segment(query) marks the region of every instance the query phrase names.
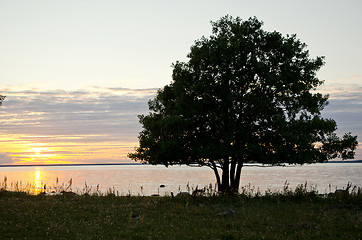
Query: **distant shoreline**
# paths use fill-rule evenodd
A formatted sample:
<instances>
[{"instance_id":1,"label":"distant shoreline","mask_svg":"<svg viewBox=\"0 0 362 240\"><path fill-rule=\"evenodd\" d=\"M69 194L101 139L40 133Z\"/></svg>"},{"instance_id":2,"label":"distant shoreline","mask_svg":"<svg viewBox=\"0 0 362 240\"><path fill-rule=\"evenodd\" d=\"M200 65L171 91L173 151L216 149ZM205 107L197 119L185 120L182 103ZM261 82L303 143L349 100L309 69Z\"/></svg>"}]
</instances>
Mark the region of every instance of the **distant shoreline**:
<instances>
[{"instance_id":1,"label":"distant shoreline","mask_svg":"<svg viewBox=\"0 0 362 240\"><path fill-rule=\"evenodd\" d=\"M22 165L16 164L18 165L12 165L8 164L0 165L0 168L5 167L44 167L57 166L61 167L66 166L120 166L125 165L123 166L132 165L148 165L150 164L134 163L88 163L90 164L84 163L86 164L36 164ZM335 161L325 162L328 163L362 163L362 160L351 160L347 161ZM256 164L254 163L246 163L246 165L249 164Z\"/></svg>"}]
</instances>

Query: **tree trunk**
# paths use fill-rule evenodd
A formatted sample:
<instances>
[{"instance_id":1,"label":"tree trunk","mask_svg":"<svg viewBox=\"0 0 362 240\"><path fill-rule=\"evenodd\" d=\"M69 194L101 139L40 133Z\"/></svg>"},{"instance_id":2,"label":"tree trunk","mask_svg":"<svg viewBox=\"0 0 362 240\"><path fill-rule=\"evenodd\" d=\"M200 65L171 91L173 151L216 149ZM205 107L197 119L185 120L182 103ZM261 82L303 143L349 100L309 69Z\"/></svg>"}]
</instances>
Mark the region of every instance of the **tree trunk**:
<instances>
[{"instance_id":1,"label":"tree trunk","mask_svg":"<svg viewBox=\"0 0 362 240\"><path fill-rule=\"evenodd\" d=\"M230 162L228 158L224 158L224 161L222 167L222 174L221 178L214 161L210 161L211 165L211 167L213 170L217 181L218 187L218 191L224 194L229 194L238 193L239 189L241 172L243 166L243 162L238 162L237 159Z\"/></svg>"},{"instance_id":2,"label":"tree trunk","mask_svg":"<svg viewBox=\"0 0 362 240\"><path fill-rule=\"evenodd\" d=\"M228 192L230 188L229 181L229 157L225 157L224 160L222 168L222 185L221 189L218 190L222 192L223 193L224 193Z\"/></svg>"},{"instance_id":3,"label":"tree trunk","mask_svg":"<svg viewBox=\"0 0 362 240\"><path fill-rule=\"evenodd\" d=\"M232 158L230 169L230 186L232 187L235 183L235 171L236 165L237 161L236 163L235 158Z\"/></svg>"},{"instance_id":4,"label":"tree trunk","mask_svg":"<svg viewBox=\"0 0 362 240\"><path fill-rule=\"evenodd\" d=\"M212 168L213 169L217 182L219 192L222 187L219 173L218 172L217 166L216 165L214 161L210 161L212 165L211 169Z\"/></svg>"},{"instance_id":5,"label":"tree trunk","mask_svg":"<svg viewBox=\"0 0 362 240\"><path fill-rule=\"evenodd\" d=\"M242 162L238 162L237 167L237 168L235 176L235 181L233 186L232 187L234 191L238 192L239 190L240 183L241 171L243 167L243 162L241 161Z\"/></svg>"}]
</instances>

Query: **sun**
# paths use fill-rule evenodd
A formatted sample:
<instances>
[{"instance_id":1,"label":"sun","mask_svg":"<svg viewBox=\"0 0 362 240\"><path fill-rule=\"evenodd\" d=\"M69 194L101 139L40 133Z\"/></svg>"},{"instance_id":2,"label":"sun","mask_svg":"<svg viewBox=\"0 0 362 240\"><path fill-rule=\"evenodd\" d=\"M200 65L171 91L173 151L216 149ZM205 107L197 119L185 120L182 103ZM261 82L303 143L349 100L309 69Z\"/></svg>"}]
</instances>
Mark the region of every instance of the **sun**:
<instances>
[{"instance_id":1,"label":"sun","mask_svg":"<svg viewBox=\"0 0 362 240\"><path fill-rule=\"evenodd\" d=\"M41 154L43 152L49 150L45 147L36 147L32 148L32 151L37 154Z\"/></svg>"}]
</instances>

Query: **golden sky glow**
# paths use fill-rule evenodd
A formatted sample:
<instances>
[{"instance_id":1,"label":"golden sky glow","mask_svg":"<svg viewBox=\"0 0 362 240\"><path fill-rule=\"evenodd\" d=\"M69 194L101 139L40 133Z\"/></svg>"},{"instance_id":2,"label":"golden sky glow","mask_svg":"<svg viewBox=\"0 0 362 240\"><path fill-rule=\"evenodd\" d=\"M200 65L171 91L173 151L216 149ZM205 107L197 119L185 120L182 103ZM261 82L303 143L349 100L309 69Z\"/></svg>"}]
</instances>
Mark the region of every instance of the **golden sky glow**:
<instances>
[{"instance_id":1,"label":"golden sky glow","mask_svg":"<svg viewBox=\"0 0 362 240\"><path fill-rule=\"evenodd\" d=\"M0 141L2 146L2 150L6 152L8 156L12 158L12 164L54 164L77 163L94 163L107 161L109 163L115 163L120 162L120 159L126 160L125 157L127 153L132 152L134 148L138 143L136 142L112 142L106 141L90 143L84 142L73 142L71 141L73 137L63 137L59 136L57 140L50 143L42 142L42 140L33 136L26 136L29 140L24 140L23 136L12 135L10 136L0 137ZM74 139L78 139L81 137L74 137ZM34 142L35 138L39 142ZM86 139L87 135L82 138Z\"/></svg>"}]
</instances>

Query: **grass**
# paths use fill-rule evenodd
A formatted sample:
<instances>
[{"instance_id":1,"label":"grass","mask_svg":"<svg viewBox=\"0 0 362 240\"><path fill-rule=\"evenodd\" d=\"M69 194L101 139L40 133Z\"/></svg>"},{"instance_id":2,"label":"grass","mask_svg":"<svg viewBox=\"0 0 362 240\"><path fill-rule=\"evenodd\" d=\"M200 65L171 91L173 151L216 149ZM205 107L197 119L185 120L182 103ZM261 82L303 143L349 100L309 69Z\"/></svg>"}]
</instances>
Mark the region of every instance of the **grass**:
<instances>
[{"instance_id":1,"label":"grass","mask_svg":"<svg viewBox=\"0 0 362 240\"><path fill-rule=\"evenodd\" d=\"M361 229L362 219L361 209L362 203L362 196L359 189L351 189L347 195L339 196L321 196L311 189L307 189L306 185L300 185L294 190L290 190L286 186L282 192L268 192L263 195L244 190L241 194L230 197L213 194L206 196L200 194L191 196L177 197L166 196L160 197L132 196L117 196L112 193L104 194L62 195L48 196L44 194L34 195L19 191L8 191L3 188L0 192L0 239L362 239Z\"/></svg>"}]
</instances>

